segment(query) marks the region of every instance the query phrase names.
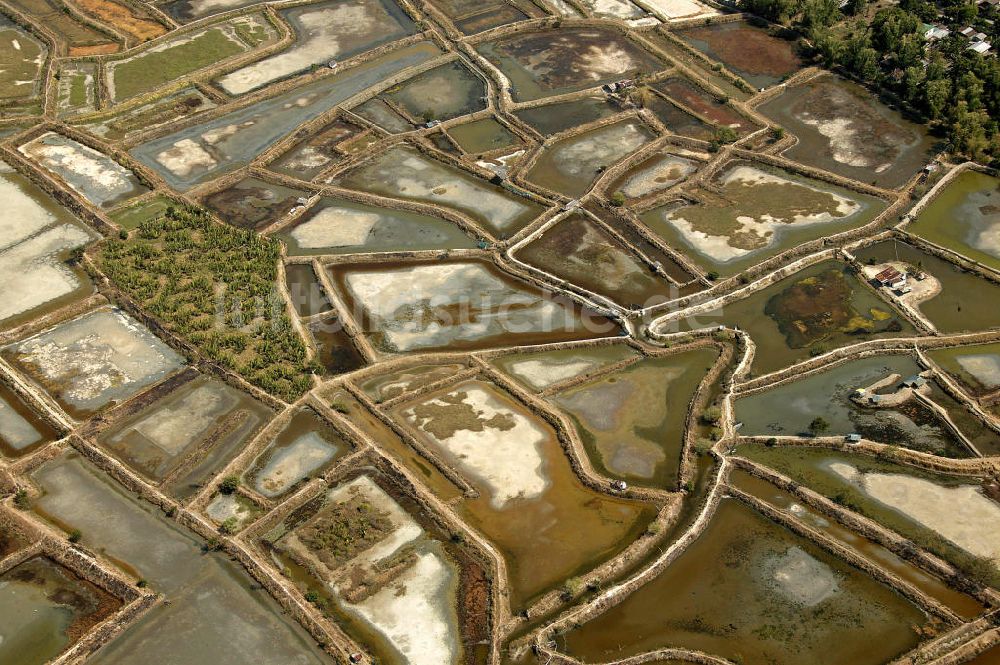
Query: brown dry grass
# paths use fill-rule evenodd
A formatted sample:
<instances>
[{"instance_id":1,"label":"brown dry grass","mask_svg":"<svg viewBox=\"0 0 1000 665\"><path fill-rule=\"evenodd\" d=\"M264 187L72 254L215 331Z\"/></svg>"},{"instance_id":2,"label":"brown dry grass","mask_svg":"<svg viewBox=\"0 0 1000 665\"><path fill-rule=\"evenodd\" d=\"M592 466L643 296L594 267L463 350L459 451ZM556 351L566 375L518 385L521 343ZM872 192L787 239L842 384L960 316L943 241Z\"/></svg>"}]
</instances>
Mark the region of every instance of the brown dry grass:
<instances>
[{"instance_id":1,"label":"brown dry grass","mask_svg":"<svg viewBox=\"0 0 1000 665\"><path fill-rule=\"evenodd\" d=\"M73 0L77 7L82 11L141 41L146 41L167 33L167 28L147 16L143 16L128 6L106 0Z\"/></svg>"},{"instance_id":2,"label":"brown dry grass","mask_svg":"<svg viewBox=\"0 0 1000 665\"><path fill-rule=\"evenodd\" d=\"M114 53L119 50L119 45L115 43L70 47L68 50L68 56L79 56L98 55Z\"/></svg>"}]
</instances>

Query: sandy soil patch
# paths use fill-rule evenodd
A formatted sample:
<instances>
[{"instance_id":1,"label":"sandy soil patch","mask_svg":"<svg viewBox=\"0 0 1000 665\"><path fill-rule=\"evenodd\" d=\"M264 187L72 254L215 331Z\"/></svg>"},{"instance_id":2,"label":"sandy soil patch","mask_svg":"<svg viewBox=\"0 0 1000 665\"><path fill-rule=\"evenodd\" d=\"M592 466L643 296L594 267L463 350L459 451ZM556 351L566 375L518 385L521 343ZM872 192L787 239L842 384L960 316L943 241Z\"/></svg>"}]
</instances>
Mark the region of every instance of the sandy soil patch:
<instances>
[{"instance_id":1,"label":"sandy soil patch","mask_svg":"<svg viewBox=\"0 0 1000 665\"><path fill-rule=\"evenodd\" d=\"M297 14L291 20L297 31L297 41L286 51L264 59L221 77L218 82L225 91L234 95L245 93L277 80L304 70L315 64L324 64L351 50L370 36L372 42L384 41L394 34L401 36L406 32L385 10L379 0L350 0L333 4L323 4Z\"/></svg>"},{"instance_id":2,"label":"sandy soil patch","mask_svg":"<svg viewBox=\"0 0 1000 665\"><path fill-rule=\"evenodd\" d=\"M570 359L563 361L557 361L529 359L512 363L509 369L511 373L524 380L537 389L542 389L578 375L596 366L598 362L589 360L576 360Z\"/></svg>"},{"instance_id":3,"label":"sandy soil patch","mask_svg":"<svg viewBox=\"0 0 1000 665\"><path fill-rule=\"evenodd\" d=\"M941 535L972 554L1000 562L1000 529L995 528L1000 522L1000 505L986 497L979 487L971 485L944 487L927 480L898 474L876 473L860 474L856 468L846 463L837 462L829 465L831 470L856 485L871 497Z\"/></svg>"},{"instance_id":4,"label":"sandy soil patch","mask_svg":"<svg viewBox=\"0 0 1000 665\"><path fill-rule=\"evenodd\" d=\"M792 546L785 553L769 558L764 565L764 572L770 578L771 586L783 597L794 604L809 607L816 606L838 592L838 585L835 572L823 563L812 557L799 547Z\"/></svg>"},{"instance_id":5,"label":"sandy soil patch","mask_svg":"<svg viewBox=\"0 0 1000 665\"><path fill-rule=\"evenodd\" d=\"M644 4L656 14L665 20L685 18L692 18L698 16L709 16L719 14L715 10L694 0L644 0Z\"/></svg>"},{"instance_id":6,"label":"sandy soil patch","mask_svg":"<svg viewBox=\"0 0 1000 665\"><path fill-rule=\"evenodd\" d=\"M907 281L907 285L912 291L901 296L892 293L892 297L900 302L913 308L917 308L919 304L931 299L940 294L942 287L940 281L929 273L925 273L926 277L919 281L910 276ZM879 273L889 267L895 268L902 273L906 274L909 267L907 263L894 261L872 265L864 265L863 270L864 275L870 282Z\"/></svg>"},{"instance_id":7,"label":"sandy soil patch","mask_svg":"<svg viewBox=\"0 0 1000 665\"><path fill-rule=\"evenodd\" d=\"M94 410L113 400L128 396L182 366L182 358L138 323L118 310L104 309L93 312L22 341L7 348L19 364L27 368L47 388L57 393L60 400L82 410Z\"/></svg>"},{"instance_id":8,"label":"sandy soil patch","mask_svg":"<svg viewBox=\"0 0 1000 665\"><path fill-rule=\"evenodd\" d=\"M257 476L254 483L254 488L266 497L278 497L305 477L331 460L338 453L338 447L334 445L315 432L310 432L299 437L288 445L277 451Z\"/></svg>"},{"instance_id":9,"label":"sandy soil patch","mask_svg":"<svg viewBox=\"0 0 1000 665\"><path fill-rule=\"evenodd\" d=\"M132 173L102 153L53 132L49 132L19 148L20 152L63 180L72 188L93 204L101 206L138 192L137 181Z\"/></svg>"},{"instance_id":10,"label":"sandy soil patch","mask_svg":"<svg viewBox=\"0 0 1000 665\"><path fill-rule=\"evenodd\" d=\"M363 245L374 227L381 220L381 215L335 206L331 206L322 209L306 222L296 227L290 234L302 249L313 249L327 247L342 247Z\"/></svg>"},{"instance_id":11,"label":"sandy soil patch","mask_svg":"<svg viewBox=\"0 0 1000 665\"><path fill-rule=\"evenodd\" d=\"M621 191L629 198L638 198L673 186L694 172L699 167L697 162L677 156L668 154L658 159L652 164L627 178L621 186Z\"/></svg>"},{"instance_id":12,"label":"sandy soil patch","mask_svg":"<svg viewBox=\"0 0 1000 665\"><path fill-rule=\"evenodd\" d=\"M960 355L956 359L959 365L985 387L989 389L1000 387L1000 356L989 354Z\"/></svg>"},{"instance_id":13,"label":"sandy soil patch","mask_svg":"<svg viewBox=\"0 0 1000 665\"><path fill-rule=\"evenodd\" d=\"M616 18L625 20L638 18L646 15L639 7L627 0L583 0L583 4L589 8L596 16L606 18Z\"/></svg>"},{"instance_id":14,"label":"sandy soil patch","mask_svg":"<svg viewBox=\"0 0 1000 665\"><path fill-rule=\"evenodd\" d=\"M398 352L462 341L470 342L506 333L566 329L558 327L572 321L573 313L567 306L515 288L478 263L446 263L391 270L350 272L345 281L355 300L364 307L374 327L384 339L387 347Z\"/></svg>"},{"instance_id":15,"label":"sandy soil patch","mask_svg":"<svg viewBox=\"0 0 1000 665\"><path fill-rule=\"evenodd\" d=\"M0 281L3 285L3 295L0 299L0 321L25 313L73 292L82 286L82 280L61 261L60 257L71 250L84 246L92 240L90 233L74 225L62 224L51 228L0 252Z\"/></svg>"},{"instance_id":16,"label":"sandy soil patch","mask_svg":"<svg viewBox=\"0 0 1000 665\"><path fill-rule=\"evenodd\" d=\"M467 383L445 395L407 409L404 414L410 424L422 432L453 458L460 468L485 484L495 509L502 509L516 499L538 498L550 484L545 474L542 447L547 435L544 429L524 414L509 407L490 388L472 383Z\"/></svg>"},{"instance_id":17,"label":"sandy soil patch","mask_svg":"<svg viewBox=\"0 0 1000 665\"><path fill-rule=\"evenodd\" d=\"M209 384L200 386L173 405L153 412L135 424L132 429L141 434L157 447L172 456L178 455L205 433L222 413L235 407L236 399L214 386Z\"/></svg>"}]
</instances>

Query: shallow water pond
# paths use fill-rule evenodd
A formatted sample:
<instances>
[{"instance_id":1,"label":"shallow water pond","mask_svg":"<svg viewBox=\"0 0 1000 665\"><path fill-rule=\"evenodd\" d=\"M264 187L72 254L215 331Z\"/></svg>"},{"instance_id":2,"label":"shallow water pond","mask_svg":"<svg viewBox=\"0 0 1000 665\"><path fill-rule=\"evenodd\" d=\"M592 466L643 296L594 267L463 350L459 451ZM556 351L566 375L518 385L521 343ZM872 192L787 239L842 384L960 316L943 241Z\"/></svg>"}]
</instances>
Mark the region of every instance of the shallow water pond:
<instances>
[{"instance_id":1,"label":"shallow water pond","mask_svg":"<svg viewBox=\"0 0 1000 665\"><path fill-rule=\"evenodd\" d=\"M0 161L0 195L9 212L0 222L0 281L4 286L4 293L0 301L0 326L13 326L69 303L93 291L93 287L82 267L70 261L72 251L89 243L96 235L80 223L64 208L24 176Z\"/></svg>"},{"instance_id":2,"label":"shallow water pond","mask_svg":"<svg viewBox=\"0 0 1000 665\"><path fill-rule=\"evenodd\" d=\"M270 410L252 398L220 381L200 376L135 413L129 415L100 436L100 442L120 459L140 473L156 482L161 482L170 494L185 497L191 495L222 466L237 453L264 424L271 414Z\"/></svg>"},{"instance_id":3,"label":"shallow water pond","mask_svg":"<svg viewBox=\"0 0 1000 665\"><path fill-rule=\"evenodd\" d=\"M753 367L754 373L759 375L771 372L807 358L811 355L874 338L915 335L916 331L905 319L858 281L846 266L835 261L823 261L794 274L723 308L693 315L670 324L683 329L695 329L721 325L736 325L751 336L757 347Z\"/></svg>"},{"instance_id":4,"label":"shallow water pond","mask_svg":"<svg viewBox=\"0 0 1000 665\"><path fill-rule=\"evenodd\" d=\"M920 373L922 369L911 356L903 355L887 355L855 360L738 400L735 404L736 418L745 424L740 434L751 436L786 435L807 435L813 418L822 417L829 425L825 435L845 435L858 432L868 439L950 457L968 457L972 454L954 435L938 415L912 397L895 406L887 407L870 404L871 393L891 401L902 380ZM877 391L868 389L875 384L891 379L895 374L896 378ZM853 398L859 388L867 391L864 399Z\"/></svg>"},{"instance_id":5,"label":"shallow water pond","mask_svg":"<svg viewBox=\"0 0 1000 665\"><path fill-rule=\"evenodd\" d=\"M907 281L914 294L903 297L915 305L934 325L942 333L983 330L1000 326L1000 308L987 306L981 304L1000 302L1000 285L982 278L938 257L924 252L912 245L896 241L885 241L858 251L855 256L863 263L903 263L917 270L906 270L910 275ZM929 277L921 282L913 277L915 272L925 272Z\"/></svg>"},{"instance_id":6,"label":"shallow water pond","mask_svg":"<svg viewBox=\"0 0 1000 665\"><path fill-rule=\"evenodd\" d=\"M274 437L272 441L252 463L245 475L248 484L257 492L270 499L275 499L286 495L307 477L320 475L337 460L351 451L352 445L347 441L313 409L306 407L296 412L289 421Z\"/></svg>"},{"instance_id":7,"label":"shallow water pond","mask_svg":"<svg viewBox=\"0 0 1000 665\"><path fill-rule=\"evenodd\" d=\"M92 663L137 665L150 662L181 662L187 665L244 665L250 662L289 665L317 665L331 662L293 620L283 615L276 602L239 567L220 555L203 553L202 542L163 517L161 512L125 493L115 482L72 453L44 464L31 476L45 494L35 502L35 510L64 529L80 529L84 546L101 552L128 573L147 580L151 588L165 595L170 602L159 604L91 658Z\"/></svg>"},{"instance_id":8,"label":"shallow water pond","mask_svg":"<svg viewBox=\"0 0 1000 665\"><path fill-rule=\"evenodd\" d=\"M611 322L566 300L517 281L498 271L492 264L476 261L439 261L434 263L388 264L354 264L329 268L339 289L376 348L387 353L398 353L426 349L478 349L516 344L552 342L604 336L614 334L615 326Z\"/></svg>"},{"instance_id":9,"label":"shallow water pond","mask_svg":"<svg viewBox=\"0 0 1000 665\"><path fill-rule=\"evenodd\" d=\"M915 647L920 641L912 627L927 623L926 615L903 597L805 539L791 533L735 500L724 499L703 534L675 561L658 576L618 604L558 640L567 653L592 664L668 646L694 649L743 662L793 663L814 662L855 665L884 663ZM706 560L718 563L706 568Z\"/></svg>"},{"instance_id":10,"label":"shallow water pond","mask_svg":"<svg viewBox=\"0 0 1000 665\"><path fill-rule=\"evenodd\" d=\"M794 160L864 182L886 187L898 187L919 171L932 156L934 142L923 127L906 120L898 113L879 102L865 88L832 75L824 75L789 89L776 98L762 105L758 111L773 119L798 138L798 143L784 153Z\"/></svg>"},{"instance_id":11,"label":"shallow water pond","mask_svg":"<svg viewBox=\"0 0 1000 665\"><path fill-rule=\"evenodd\" d=\"M906 230L937 244L996 269L1000 269L1000 179L974 171L965 171L957 176L941 190L934 200L924 208Z\"/></svg>"},{"instance_id":12,"label":"shallow water pond","mask_svg":"<svg viewBox=\"0 0 1000 665\"><path fill-rule=\"evenodd\" d=\"M603 474L643 485L672 489L676 486L687 422L688 406L702 380L718 356L717 348L708 347L648 359L553 395L551 401L571 417L595 467Z\"/></svg>"},{"instance_id":13,"label":"shallow water pond","mask_svg":"<svg viewBox=\"0 0 1000 665\"><path fill-rule=\"evenodd\" d=\"M536 415L491 384L473 379L393 410L394 416L481 492L480 498L464 500L456 510L497 546L506 559L511 581L511 604L515 612L542 593L616 555L633 541L655 515L654 506L601 494L583 485L575 474L553 430Z\"/></svg>"},{"instance_id":14,"label":"shallow water pond","mask_svg":"<svg viewBox=\"0 0 1000 665\"><path fill-rule=\"evenodd\" d=\"M517 252L517 258L569 282L603 296L627 308L646 307L657 302L664 302L678 297L678 286L656 272L651 257L640 257L635 251L588 218L581 215L574 215L560 221Z\"/></svg>"},{"instance_id":15,"label":"shallow water pond","mask_svg":"<svg viewBox=\"0 0 1000 665\"><path fill-rule=\"evenodd\" d=\"M68 569L45 557L33 557L0 575L0 660L7 665L39 665L48 662L121 607L122 602L107 592L79 577Z\"/></svg>"},{"instance_id":16,"label":"shallow water pond","mask_svg":"<svg viewBox=\"0 0 1000 665\"><path fill-rule=\"evenodd\" d=\"M1000 504L986 496L981 485L974 479L929 473L910 467L835 451L744 445L737 449L738 454L775 470L899 533L985 582L995 585L1000 577L1000 534L993 526L1000 517Z\"/></svg>"},{"instance_id":17,"label":"shallow water pond","mask_svg":"<svg viewBox=\"0 0 1000 665\"><path fill-rule=\"evenodd\" d=\"M457 225L444 219L404 210L372 206L332 197L322 197L318 203L290 225L282 229L276 236L285 243L291 256L377 252L415 251L419 250L473 248L477 246L476 241Z\"/></svg>"},{"instance_id":18,"label":"shallow water pond","mask_svg":"<svg viewBox=\"0 0 1000 665\"><path fill-rule=\"evenodd\" d=\"M429 157L410 147L393 147L362 165L335 179L335 184L373 194L442 205L470 217L493 233L511 235L541 213L543 208L536 203L476 177L451 165Z\"/></svg>"},{"instance_id":19,"label":"shallow water pond","mask_svg":"<svg viewBox=\"0 0 1000 665\"><path fill-rule=\"evenodd\" d=\"M56 326L0 350L3 356L41 385L74 417L89 415L114 402L124 400L180 368L184 359L136 321L118 309L102 308Z\"/></svg>"},{"instance_id":20,"label":"shallow water pond","mask_svg":"<svg viewBox=\"0 0 1000 665\"><path fill-rule=\"evenodd\" d=\"M781 170L738 161L727 168L709 186L693 186L688 193L696 197L698 202L672 201L642 214L643 221L669 244L687 252L706 269L728 277L797 245L867 224L886 207L885 201Z\"/></svg>"},{"instance_id":21,"label":"shallow water pond","mask_svg":"<svg viewBox=\"0 0 1000 665\"><path fill-rule=\"evenodd\" d=\"M277 141L302 124L317 117L396 72L439 55L441 50L429 43L422 42L390 52L369 62L251 105L215 119L205 121L144 143L131 150L131 155L161 175L172 188L185 191L200 183L242 167Z\"/></svg>"},{"instance_id":22,"label":"shallow water pond","mask_svg":"<svg viewBox=\"0 0 1000 665\"><path fill-rule=\"evenodd\" d=\"M589 347L578 347L553 351L529 352L517 353L501 356L491 361L497 367L526 385L530 389L537 391L544 390L554 385L596 370L603 366L628 359L636 359L640 354L632 347L626 344L614 344Z\"/></svg>"},{"instance_id":23,"label":"shallow water pond","mask_svg":"<svg viewBox=\"0 0 1000 665\"><path fill-rule=\"evenodd\" d=\"M641 123L634 120L605 126L598 129L558 141L548 146L524 177L538 185L574 198L586 192L596 177L606 169L654 138L654 133Z\"/></svg>"},{"instance_id":24,"label":"shallow water pond","mask_svg":"<svg viewBox=\"0 0 1000 665\"><path fill-rule=\"evenodd\" d=\"M64 182L73 190L95 206L106 208L148 191L133 173L109 157L89 147L54 132L49 132L18 148L21 153Z\"/></svg>"}]
</instances>

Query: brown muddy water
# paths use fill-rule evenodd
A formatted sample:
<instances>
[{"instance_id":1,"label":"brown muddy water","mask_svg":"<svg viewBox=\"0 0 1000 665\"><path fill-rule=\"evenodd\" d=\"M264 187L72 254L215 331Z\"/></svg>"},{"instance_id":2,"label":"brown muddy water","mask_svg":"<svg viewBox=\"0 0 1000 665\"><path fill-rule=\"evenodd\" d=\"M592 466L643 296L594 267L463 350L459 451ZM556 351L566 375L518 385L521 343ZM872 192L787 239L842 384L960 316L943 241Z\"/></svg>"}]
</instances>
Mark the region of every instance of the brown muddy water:
<instances>
[{"instance_id":1,"label":"brown muddy water","mask_svg":"<svg viewBox=\"0 0 1000 665\"><path fill-rule=\"evenodd\" d=\"M676 490L689 404L701 381L718 356L717 348L708 347L647 359L554 395L551 399L554 404L569 414L597 470L603 474L632 483Z\"/></svg>"},{"instance_id":2,"label":"brown muddy water","mask_svg":"<svg viewBox=\"0 0 1000 665\"><path fill-rule=\"evenodd\" d=\"M802 503L797 497L775 486L744 471L737 469L730 473L729 484L762 500L839 542L863 557L887 570L943 604L968 621L982 613L987 609L974 598L951 588L944 582L899 557L884 547L854 532Z\"/></svg>"},{"instance_id":3,"label":"brown muddy water","mask_svg":"<svg viewBox=\"0 0 1000 665\"><path fill-rule=\"evenodd\" d=\"M805 539L800 538L735 500L724 498L706 531L675 561L650 582L601 615L556 639L566 653L592 664L669 646L691 648L744 663L816 663L861 665L883 663L915 647L920 641L912 626L923 626L929 617L903 597ZM718 562L706 568L705 561Z\"/></svg>"},{"instance_id":4,"label":"brown muddy water","mask_svg":"<svg viewBox=\"0 0 1000 665\"><path fill-rule=\"evenodd\" d=\"M552 428L506 393L485 381L471 380L392 410L393 416L468 480L481 493L478 498L464 500L456 510L501 551L509 569L511 589L510 603L515 612L529 604L532 599L574 576L585 572L625 549L643 530L656 514L655 506L602 494L581 484Z\"/></svg>"}]
</instances>

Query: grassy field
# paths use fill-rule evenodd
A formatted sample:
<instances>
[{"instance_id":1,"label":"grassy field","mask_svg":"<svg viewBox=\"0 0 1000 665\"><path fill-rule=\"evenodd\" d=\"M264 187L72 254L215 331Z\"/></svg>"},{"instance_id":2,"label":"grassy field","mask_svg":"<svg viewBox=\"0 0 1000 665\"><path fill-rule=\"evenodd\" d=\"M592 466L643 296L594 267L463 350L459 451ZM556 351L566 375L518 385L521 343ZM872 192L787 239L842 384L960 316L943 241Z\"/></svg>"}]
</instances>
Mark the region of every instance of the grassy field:
<instances>
[{"instance_id":1,"label":"grassy field","mask_svg":"<svg viewBox=\"0 0 1000 665\"><path fill-rule=\"evenodd\" d=\"M99 249L97 263L113 282L171 330L199 347L205 355L243 375L249 382L282 399L293 400L312 386L304 343L290 324L281 295L276 291L277 263L280 259L278 243L242 229L215 222L204 210L170 208L163 216L150 219L126 237L109 238Z\"/></svg>"},{"instance_id":2,"label":"grassy field","mask_svg":"<svg viewBox=\"0 0 1000 665\"><path fill-rule=\"evenodd\" d=\"M221 28L211 28L192 38L160 51L151 51L116 65L112 71L111 78L114 84L115 100L121 100L147 92L186 75L214 64L245 51L246 47L231 37Z\"/></svg>"}]
</instances>

